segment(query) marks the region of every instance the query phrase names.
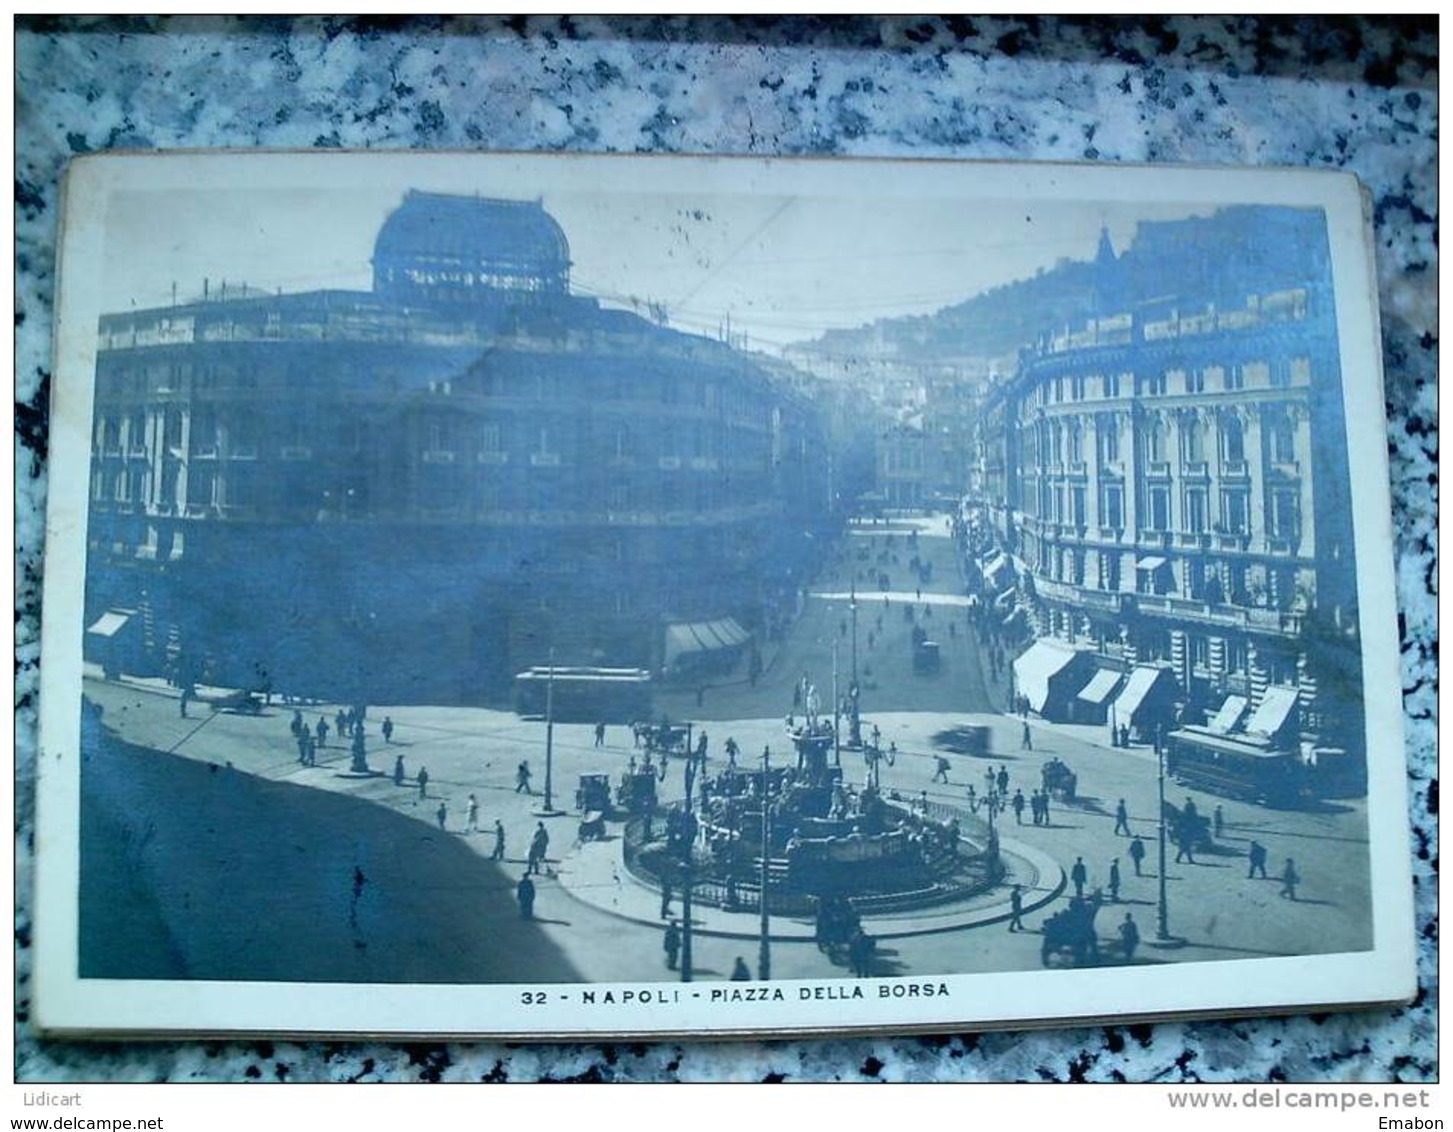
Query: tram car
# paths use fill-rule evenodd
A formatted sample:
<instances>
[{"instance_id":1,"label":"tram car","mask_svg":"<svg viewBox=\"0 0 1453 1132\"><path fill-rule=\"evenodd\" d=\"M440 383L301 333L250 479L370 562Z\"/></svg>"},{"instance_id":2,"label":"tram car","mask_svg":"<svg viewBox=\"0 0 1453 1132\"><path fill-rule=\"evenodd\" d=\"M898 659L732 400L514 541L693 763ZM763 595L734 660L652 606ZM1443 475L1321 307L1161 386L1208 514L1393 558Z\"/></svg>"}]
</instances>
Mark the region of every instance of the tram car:
<instances>
[{"instance_id":1,"label":"tram car","mask_svg":"<svg viewBox=\"0 0 1453 1132\"><path fill-rule=\"evenodd\" d=\"M1170 732L1166 742L1166 772L1181 785L1223 796L1275 807L1294 807L1311 799L1315 794L1316 779L1297 752L1244 736L1215 734L1203 728L1191 726Z\"/></svg>"}]
</instances>

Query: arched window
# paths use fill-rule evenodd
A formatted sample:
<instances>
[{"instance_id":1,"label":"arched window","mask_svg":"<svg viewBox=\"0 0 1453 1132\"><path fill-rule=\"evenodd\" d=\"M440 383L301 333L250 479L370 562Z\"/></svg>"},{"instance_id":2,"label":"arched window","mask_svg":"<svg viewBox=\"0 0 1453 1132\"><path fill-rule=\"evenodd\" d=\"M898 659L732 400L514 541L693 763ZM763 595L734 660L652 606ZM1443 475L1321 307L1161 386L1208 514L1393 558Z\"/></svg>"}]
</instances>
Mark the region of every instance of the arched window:
<instances>
[{"instance_id":1,"label":"arched window","mask_svg":"<svg viewBox=\"0 0 1453 1132\"><path fill-rule=\"evenodd\" d=\"M1205 462L1204 429L1198 414L1188 413L1182 419L1181 428L1185 461L1192 464Z\"/></svg>"},{"instance_id":2,"label":"arched window","mask_svg":"<svg viewBox=\"0 0 1453 1132\"><path fill-rule=\"evenodd\" d=\"M1164 462L1165 458L1165 431L1163 422L1157 417L1153 416L1147 421L1144 432L1145 456L1147 461L1154 463Z\"/></svg>"},{"instance_id":3,"label":"arched window","mask_svg":"<svg viewBox=\"0 0 1453 1132\"><path fill-rule=\"evenodd\" d=\"M1234 413L1228 413L1222 417L1220 422L1221 456L1223 463L1242 463L1245 459L1244 431L1240 416Z\"/></svg>"}]
</instances>

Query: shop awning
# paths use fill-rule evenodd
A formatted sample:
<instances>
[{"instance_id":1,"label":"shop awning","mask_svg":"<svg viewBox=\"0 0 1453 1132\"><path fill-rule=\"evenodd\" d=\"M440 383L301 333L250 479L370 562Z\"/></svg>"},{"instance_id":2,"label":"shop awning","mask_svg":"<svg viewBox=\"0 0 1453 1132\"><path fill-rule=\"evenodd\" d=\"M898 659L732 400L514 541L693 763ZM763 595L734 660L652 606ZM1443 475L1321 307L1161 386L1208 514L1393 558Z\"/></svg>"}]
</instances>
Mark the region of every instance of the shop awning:
<instances>
[{"instance_id":1,"label":"shop awning","mask_svg":"<svg viewBox=\"0 0 1453 1132\"><path fill-rule=\"evenodd\" d=\"M683 656L724 650L740 646L751 638L734 619L728 618L713 621L689 623L672 623L667 626L664 653L664 663L669 666Z\"/></svg>"},{"instance_id":2,"label":"shop awning","mask_svg":"<svg viewBox=\"0 0 1453 1132\"><path fill-rule=\"evenodd\" d=\"M1013 662L1017 691L1028 699L1031 708L1037 712L1043 712L1050 695L1050 680L1072 663L1077 651L1047 640L1040 640Z\"/></svg>"},{"instance_id":3,"label":"shop awning","mask_svg":"<svg viewBox=\"0 0 1453 1132\"><path fill-rule=\"evenodd\" d=\"M998 590L1013 582L1013 566L1009 557L1000 551L982 566L983 575L993 589Z\"/></svg>"},{"instance_id":4,"label":"shop awning","mask_svg":"<svg viewBox=\"0 0 1453 1132\"><path fill-rule=\"evenodd\" d=\"M1136 565L1137 569L1152 571L1157 570L1165 566L1167 561L1164 557L1156 556L1147 556L1139 559Z\"/></svg>"},{"instance_id":5,"label":"shop awning","mask_svg":"<svg viewBox=\"0 0 1453 1132\"><path fill-rule=\"evenodd\" d=\"M1266 690L1261 704L1252 714L1246 725L1246 732L1259 734L1270 738L1276 736L1287 724L1297 705L1298 689L1271 685Z\"/></svg>"},{"instance_id":6,"label":"shop awning","mask_svg":"<svg viewBox=\"0 0 1453 1132\"><path fill-rule=\"evenodd\" d=\"M92 625L86 631L105 638L111 638L125 628L133 615L133 611L112 609L107 611Z\"/></svg>"},{"instance_id":7,"label":"shop awning","mask_svg":"<svg viewBox=\"0 0 1453 1132\"><path fill-rule=\"evenodd\" d=\"M1249 706L1248 701L1245 697L1231 695L1226 698L1221 707L1208 725L1209 730L1223 734L1231 732L1240 721Z\"/></svg>"},{"instance_id":8,"label":"shop awning","mask_svg":"<svg viewBox=\"0 0 1453 1132\"><path fill-rule=\"evenodd\" d=\"M714 621L710 623L713 631L724 643L725 647L737 647L746 643L750 640L751 635L732 618L727 618Z\"/></svg>"},{"instance_id":9,"label":"shop awning","mask_svg":"<svg viewBox=\"0 0 1453 1132\"><path fill-rule=\"evenodd\" d=\"M1143 706L1157 684L1163 680L1175 679L1168 669L1140 664L1131 670L1119 695L1111 707L1115 718L1120 724L1136 724L1136 714Z\"/></svg>"},{"instance_id":10,"label":"shop awning","mask_svg":"<svg viewBox=\"0 0 1453 1132\"><path fill-rule=\"evenodd\" d=\"M1099 669L1095 673L1088 682L1078 693L1078 699L1097 705L1105 703L1119 684L1122 677L1121 673L1108 669Z\"/></svg>"}]
</instances>

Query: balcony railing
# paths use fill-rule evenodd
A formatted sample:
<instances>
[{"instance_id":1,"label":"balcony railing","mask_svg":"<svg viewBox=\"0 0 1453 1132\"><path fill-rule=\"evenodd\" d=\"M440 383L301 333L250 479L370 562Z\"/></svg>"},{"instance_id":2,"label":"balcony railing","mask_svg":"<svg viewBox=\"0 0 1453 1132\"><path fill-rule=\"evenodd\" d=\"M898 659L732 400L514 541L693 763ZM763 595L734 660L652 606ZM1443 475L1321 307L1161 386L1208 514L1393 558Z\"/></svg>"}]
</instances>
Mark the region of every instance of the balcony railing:
<instances>
[{"instance_id":1,"label":"balcony railing","mask_svg":"<svg viewBox=\"0 0 1453 1132\"><path fill-rule=\"evenodd\" d=\"M1298 634L1302 629L1302 614L1287 611L1216 604L1168 595L1137 594L1135 598L1136 607L1143 613L1158 614L1219 626L1262 630L1288 634Z\"/></svg>"},{"instance_id":2,"label":"balcony railing","mask_svg":"<svg viewBox=\"0 0 1453 1132\"><path fill-rule=\"evenodd\" d=\"M1241 479L1248 477L1248 463L1244 460L1226 460L1221 462L1221 477L1227 479Z\"/></svg>"}]
</instances>

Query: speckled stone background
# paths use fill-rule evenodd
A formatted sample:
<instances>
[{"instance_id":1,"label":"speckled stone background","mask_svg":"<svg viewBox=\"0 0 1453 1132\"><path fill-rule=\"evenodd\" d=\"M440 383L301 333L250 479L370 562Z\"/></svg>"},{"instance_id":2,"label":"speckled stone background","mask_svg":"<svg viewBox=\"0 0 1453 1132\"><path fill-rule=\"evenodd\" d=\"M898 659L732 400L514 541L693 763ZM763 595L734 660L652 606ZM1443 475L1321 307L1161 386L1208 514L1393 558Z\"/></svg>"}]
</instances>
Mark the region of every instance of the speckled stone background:
<instances>
[{"instance_id":1,"label":"speckled stone background","mask_svg":"<svg viewBox=\"0 0 1453 1132\"><path fill-rule=\"evenodd\" d=\"M1436 473L1436 22L1360 19L800 19L477 19L381 22L197 17L135 22L24 18L17 31L17 391L18 745L17 1078L27 1081L681 1080L896 1081L1427 1081L1437 1079L1435 656ZM1420 995L1412 1007L1391 1012L940 1037L791 1042L558 1046L230 1043L91 1044L38 1041L27 1024L35 718L57 182L70 155L116 147L223 146L513 149L588 152L815 154L1337 167L1357 172L1375 197L1398 577L1420 955Z\"/></svg>"}]
</instances>

